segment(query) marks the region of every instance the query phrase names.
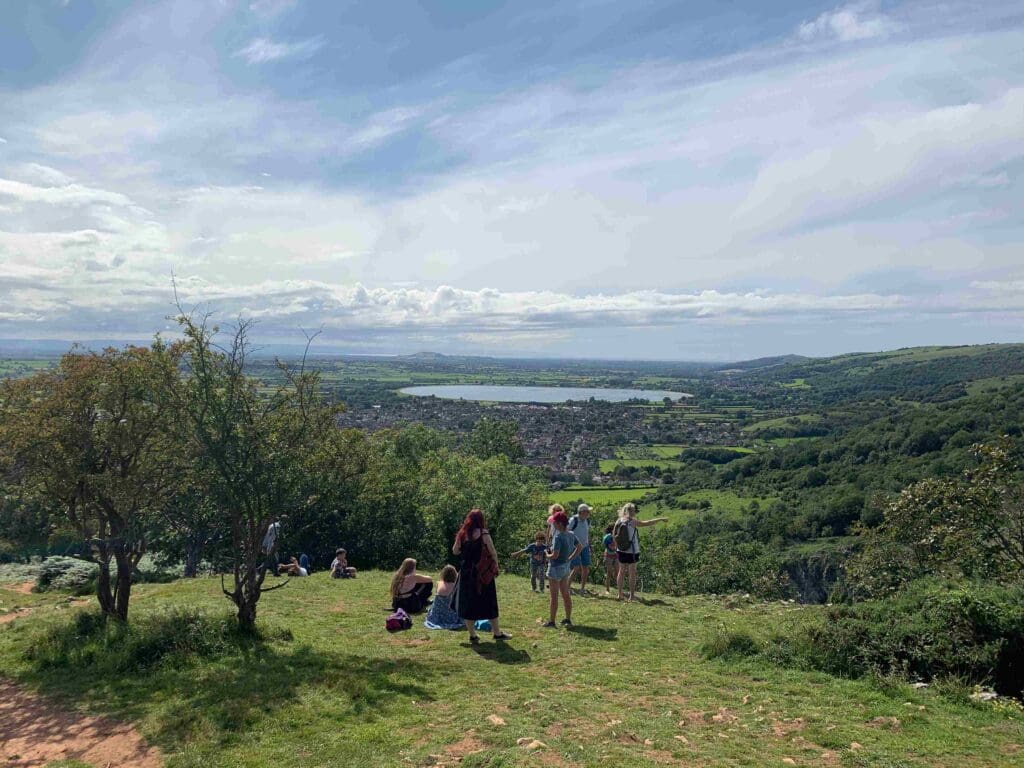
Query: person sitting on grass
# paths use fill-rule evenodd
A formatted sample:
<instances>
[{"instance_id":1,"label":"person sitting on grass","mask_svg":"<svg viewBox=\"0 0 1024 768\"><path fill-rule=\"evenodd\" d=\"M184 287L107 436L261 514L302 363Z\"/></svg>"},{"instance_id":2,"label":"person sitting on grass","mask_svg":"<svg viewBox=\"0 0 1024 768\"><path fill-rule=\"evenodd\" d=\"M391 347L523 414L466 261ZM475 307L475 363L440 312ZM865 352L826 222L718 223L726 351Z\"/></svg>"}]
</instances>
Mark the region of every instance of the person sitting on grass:
<instances>
[{"instance_id":1,"label":"person sitting on grass","mask_svg":"<svg viewBox=\"0 0 1024 768\"><path fill-rule=\"evenodd\" d=\"M534 542L525 546L522 550L512 553L513 557L530 554L530 569L531 587L533 591L543 593L545 586L545 573L547 560L546 556L545 535L540 532L536 534Z\"/></svg>"},{"instance_id":2,"label":"person sitting on grass","mask_svg":"<svg viewBox=\"0 0 1024 768\"><path fill-rule=\"evenodd\" d=\"M451 605L451 600L454 593L459 572L451 565L446 565L442 570L437 585L436 596L430 607L428 614L424 622L424 627L428 629L451 630L460 630L465 629L464 622Z\"/></svg>"},{"instance_id":3,"label":"person sitting on grass","mask_svg":"<svg viewBox=\"0 0 1024 768\"><path fill-rule=\"evenodd\" d=\"M347 560L347 551L342 548L336 549L336 558L331 562L330 571L331 578L339 579L340 578L355 578L357 572L355 568L348 565Z\"/></svg>"},{"instance_id":4,"label":"person sitting on grass","mask_svg":"<svg viewBox=\"0 0 1024 768\"><path fill-rule=\"evenodd\" d=\"M430 598L433 588L433 580L429 575L416 573L416 560L412 558L406 558L394 575L391 583L390 592L392 600L392 610L403 609L409 614L414 614L423 611L430 602Z\"/></svg>"},{"instance_id":5,"label":"person sitting on grass","mask_svg":"<svg viewBox=\"0 0 1024 768\"><path fill-rule=\"evenodd\" d=\"M311 562L309 557L306 553L301 553L299 559L299 565L307 571L307 574L312 572Z\"/></svg>"},{"instance_id":6,"label":"person sitting on grass","mask_svg":"<svg viewBox=\"0 0 1024 768\"><path fill-rule=\"evenodd\" d=\"M570 561L578 555L581 549L579 541L567 528L569 520L563 510L553 514L551 521L555 531L547 557L549 562L547 575L550 582L550 617L543 627L556 627L559 594L561 594L564 603L565 617L561 623L566 626L572 627L572 601L569 585Z\"/></svg>"},{"instance_id":7,"label":"person sitting on grass","mask_svg":"<svg viewBox=\"0 0 1024 768\"><path fill-rule=\"evenodd\" d=\"M612 534L614 525L610 524L606 527L602 541L604 552L603 558L605 571L605 595L610 595L610 586L613 581L617 581L617 576L619 565L618 556L614 541Z\"/></svg>"},{"instance_id":8,"label":"person sitting on grass","mask_svg":"<svg viewBox=\"0 0 1024 768\"><path fill-rule=\"evenodd\" d=\"M629 594L628 601L632 602L635 598L636 574L636 565L640 558L639 538L637 528L651 526L661 522L668 522L668 518L662 517L644 521L637 519L637 506L632 503L626 503L619 511L618 519L614 525L612 533L616 548L619 562L619 568L617 577L618 597L619 601L625 599L623 591L624 582L627 576L629 580Z\"/></svg>"},{"instance_id":9,"label":"person sitting on grass","mask_svg":"<svg viewBox=\"0 0 1024 768\"><path fill-rule=\"evenodd\" d=\"M292 556L289 563L279 565L278 570L278 575L285 574L290 576L303 577L308 576L308 570L302 567L295 557Z\"/></svg>"}]
</instances>

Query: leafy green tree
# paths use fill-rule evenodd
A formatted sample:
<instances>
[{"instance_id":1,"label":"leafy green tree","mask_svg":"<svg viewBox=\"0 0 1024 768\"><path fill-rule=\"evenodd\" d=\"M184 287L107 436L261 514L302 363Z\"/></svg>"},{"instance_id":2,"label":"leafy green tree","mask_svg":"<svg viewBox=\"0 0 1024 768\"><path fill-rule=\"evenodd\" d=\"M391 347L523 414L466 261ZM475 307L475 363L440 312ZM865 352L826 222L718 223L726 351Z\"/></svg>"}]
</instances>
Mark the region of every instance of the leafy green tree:
<instances>
[{"instance_id":1,"label":"leafy green tree","mask_svg":"<svg viewBox=\"0 0 1024 768\"><path fill-rule=\"evenodd\" d=\"M185 314L178 318L185 337L183 348L186 378L177 390L185 435L197 462L196 478L202 493L224 514L220 524L228 542L233 581L230 591L222 584L222 591L235 605L240 628L254 631L258 603L261 595L287 583L265 589L262 544L267 528L278 516L292 512L304 503L308 451L334 427L334 409L325 404L319 392L319 378L316 373L279 364L284 383L264 395L258 381L246 374L250 321L240 322L225 350L214 344L219 329Z\"/></svg>"},{"instance_id":2,"label":"leafy green tree","mask_svg":"<svg viewBox=\"0 0 1024 768\"><path fill-rule=\"evenodd\" d=\"M513 462L521 460L526 454L518 434L519 428L517 422L483 417L477 421L470 435L468 444L470 453L482 459L486 459L496 456L503 455Z\"/></svg>"},{"instance_id":3,"label":"leafy green tree","mask_svg":"<svg viewBox=\"0 0 1024 768\"><path fill-rule=\"evenodd\" d=\"M62 358L58 366L25 379L4 381L0 393L0 438L9 472L26 494L34 495L63 516L87 547L99 570L96 587L98 600L104 615L127 620L132 576L160 522L158 512L175 491L183 470L180 446L172 437L178 414L169 393L178 385L179 346L167 346L159 339L149 348L106 349L100 354L73 351ZM112 563L116 564L116 579L112 579Z\"/></svg>"}]
</instances>

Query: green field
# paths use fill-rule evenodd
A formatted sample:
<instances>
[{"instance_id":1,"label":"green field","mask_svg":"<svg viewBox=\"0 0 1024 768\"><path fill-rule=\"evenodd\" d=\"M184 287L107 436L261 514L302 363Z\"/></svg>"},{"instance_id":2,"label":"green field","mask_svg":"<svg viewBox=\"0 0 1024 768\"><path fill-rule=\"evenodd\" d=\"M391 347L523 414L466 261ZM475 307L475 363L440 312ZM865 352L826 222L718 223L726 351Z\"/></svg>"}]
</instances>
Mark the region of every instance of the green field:
<instances>
[{"instance_id":1,"label":"green field","mask_svg":"<svg viewBox=\"0 0 1024 768\"><path fill-rule=\"evenodd\" d=\"M792 381L782 383L783 387L791 389L807 389L811 388L804 378L797 378Z\"/></svg>"},{"instance_id":2,"label":"green field","mask_svg":"<svg viewBox=\"0 0 1024 768\"><path fill-rule=\"evenodd\" d=\"M742 432L757 432L772 428L783 428L797 424L813 424L821 422L823 418L822 414L810 413L775 418L761 421L751 424L743 428Z\"/></svg>"},{"instance_id":3,"label":"green field","mask_svg":"<svg viewBox=\"0 0 1024 768\"><path fill-rule=\"evenodd\" d=\"M610 505L620 505L630 501L637 501L657 490L653 487L639 488L616 488L574 486L564 489L550 492L549 497L552 503L567 504L581 499L594 507Z\"/></svg>"},{"instance_id":4,"label":"green field","mask_svg":"<svg viewBox=\"0 0 1024 768\"><path fill-rule=\"evenodd\" d=\"M743 511L751 502L756 501L763 506L774 501L775 497L763 497L741 496L729 491L707 489L688 492L674 499L658 502L657 506L644 510L643 517L666 516L674 524L711 511L737 518L742 517ZM711 503L710 510L682 509L673 505L682 502L700 502L705 500Z\"/></svg>"},{"instance_id":5,"label":"green field","mask_svg":"<svg viewBox=\"0 0 1024 768\"><path fill-rule=\"evenodd\" d=\"M79 610L52 596L31 615L0 627L0 667L9 679L89 712L115 715L132 722L165 755L167 768L308 768L312 766L444 766L528 768L535 766L759 766L814 765L995 768L1013 763L1024 740L1024 717L890 681L886 686L774 666L756 659L708 661L701 646L724 634L743 630L760 639L807 621L824 608L654 596L646 603L625 604L599 597L575 600L574 630L540 628L547 598L530 592L527 580L506 575L498 578L503 624L515 637L502 646L485 635L479 647L469 645L465 633L424 631L421 616L411 631L388 636L383 630L389 574L372 572L352 581L333 582L320 573L265 596L259 607L266 638L258 643L227 642L203 655L165 656L158 645L144 651L145 666L113 672L101 656L50 669L35 667L25 656L47 629L65 623ZM178 607L223 615L226 610L217 579L136 586L133 611L136 623ZM531 750L519 744L540 741Z\"/></svg>"},{"instance_id":6,"label":"green field","mask_svg":"<svg viewBox=\"0 0 1024 768\"><path fill-rule=\"evenodd\" d=\"M640 468L649 467L657 467L661 469L669 469L682 466L681 462L663 459L602 459L598 461L601 473L612 473L619 466L624 466Z\"/></svg>"}]
</instances>

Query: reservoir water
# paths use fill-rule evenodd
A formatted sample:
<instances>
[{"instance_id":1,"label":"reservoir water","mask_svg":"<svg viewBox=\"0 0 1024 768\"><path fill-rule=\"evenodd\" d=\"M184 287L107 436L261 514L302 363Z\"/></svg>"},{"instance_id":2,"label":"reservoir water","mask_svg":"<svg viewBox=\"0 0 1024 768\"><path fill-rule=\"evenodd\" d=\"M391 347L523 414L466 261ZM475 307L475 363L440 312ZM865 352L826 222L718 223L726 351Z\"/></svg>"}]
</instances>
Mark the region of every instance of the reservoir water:
<instances>
[{"instance_id":1,"label":"reservoir water","mask_svg":"<svg viewBox=\"0 0 1024 768\"><path fill-rule=\"evenodd\" d=\"M569 400L584 401L591 398L611 402L623 402L636 398L651 401L661 401L666 397L676 400L693 396L687 393L658 390L533 386L482 385L432 385L408 387L400 390L404 394L418 396L434 396L447 399L460 399L478 401L533 403L561 403Z\"/></svg>"}]
</instances>

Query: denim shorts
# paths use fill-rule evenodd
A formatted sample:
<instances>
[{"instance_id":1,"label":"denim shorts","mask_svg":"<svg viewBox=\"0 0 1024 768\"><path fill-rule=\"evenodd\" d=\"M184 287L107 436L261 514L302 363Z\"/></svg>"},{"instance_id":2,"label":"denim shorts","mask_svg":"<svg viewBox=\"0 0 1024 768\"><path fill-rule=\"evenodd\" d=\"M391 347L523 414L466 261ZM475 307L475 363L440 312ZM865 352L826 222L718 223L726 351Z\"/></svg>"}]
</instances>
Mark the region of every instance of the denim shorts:
<instances>
[{"instance_id":1,"label":"denim shorts","mask_svg":"<svg viewBox=\"0 0 1024 768\"><path fill-rule=\"evenodd\" d=\"M570 562L570 566L574 568L581 566L590 567L591 563L591 548L589 545L581 549L579 556Z\"/></svg>"},{"instance_id":2,"label":"denim shorts","mask_svg":"<svg viewBox=\"0 0 1024 768\"><path fill-rule=\"evenodd\" d=\"M548 566L547 576L549 580L560 580L568 577L570 570L570 564L566 563L558 565L550 562Z\"/></svg>"}]
</instances>

